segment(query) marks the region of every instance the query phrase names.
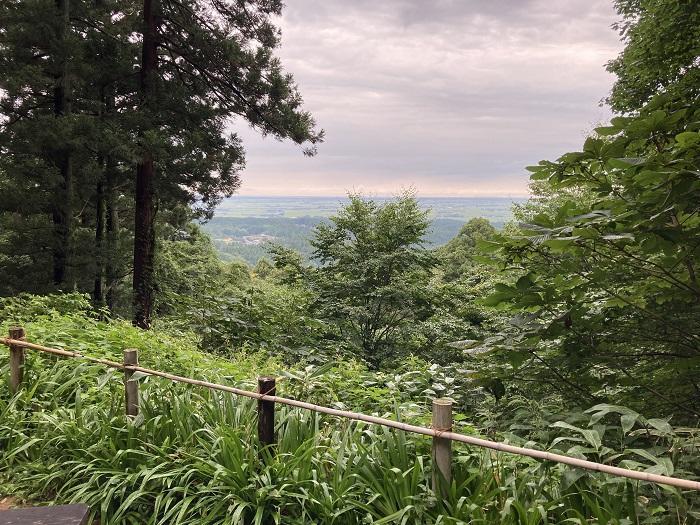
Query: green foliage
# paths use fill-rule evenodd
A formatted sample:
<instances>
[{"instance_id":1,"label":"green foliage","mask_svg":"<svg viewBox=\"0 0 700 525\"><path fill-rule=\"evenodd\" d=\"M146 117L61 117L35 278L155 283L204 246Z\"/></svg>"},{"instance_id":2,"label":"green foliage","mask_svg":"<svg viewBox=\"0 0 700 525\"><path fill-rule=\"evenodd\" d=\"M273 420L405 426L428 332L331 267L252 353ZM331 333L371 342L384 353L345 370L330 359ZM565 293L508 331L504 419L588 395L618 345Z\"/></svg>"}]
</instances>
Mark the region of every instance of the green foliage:
<instances>
[{"instance_id":1,"label":"green foliage","mask_svg":"<svg viewBox=\"0 0 700 525\"><path fill-rule=\"evenodd\" d=\"M441 265L444 270L444 279L448 281L453 281L465 274L474 274L475 272L471 271L474 264L473 256L477 254L476 246L479 241L487 241L493 238L496 234L496 230L487 219L481 218L474 218L469 221L462 227L457 235L445 245L437 250L437 254L441 261Z\"/></svg>"},{"instance_id":2,"label":"green foliage","mask_svg":"<svg viewBox=\"0 0 700 525\"><path fill-rule=\"evenodd\" d=\"M615 5L622 19L616 26L626 45L618 57L608 63L607 69L616 75L617 79L608 101L614 110L626 112L634 111L642 107L656 94L667 93L690 100L697 96L700 83L700 6L694 0L616 0Z\"/></svg>"},{"instance_id":3,"label":"green foliage","mask_svg":"<svg viewBox=\"0 0 700 525\"><path fill-rule=\"evenodd\" d=\"M14 325L22 325L40 318L47 318L74 315L92 316L95 312L88 296L83 294L73 293L71 294L54 294L41 296L26 294L22 294L12 297L0 298L0 321Z\"/></svg>"},{"instance_id":4,"label":"green foliage","mask_svg":"<svg viewBox=\"0 0 700 525\"><path fill-rule=\"evenodd\" d=\"M479 270L460 277L459 281L444 283L439 272L431 278L424 288L424 292L430 304L430 313L403 329L397 339L396 346L405 352L431 362L438 363L445 366L464 364L465 358L461 348L463 341L483 338L489 336L497 328L498 320L491 312L478 304L478 299L490 290L491 280Z\"/></svg>"},{"instance_id":5,"label":"green foliage","mask_svg":"<svg viewBox=\"0 0 700 525\"><path fill-rule=\"evenodd\" d=\"M528 459L454 446L454 480L443 499L431 492L430 442L426 438L279 407L277 414L278 447L274 457L263 453L255 437L255 401L141 376L142 411L133 422L123 416L123 386L120 372L28 351L26 382L15 398L7 395L7 352L0 352L0 490L44 501L88 503L103 524L132 523L206 524L211 523L502 523L506 524L585 523L640 523L683 524L697 519L695 495L578 471ZM252 389L255 374L279 371L276 363L243 354L228 362L191 349L196 339L154 330L146 334L123 322L102 322L84 313L80 297L55 298L14 300L14 317L23 319L31 339L116 359L124 346L140 346L142 361L148 366ZM663 420L646 419L623 406L599 405L583 413L563 413L560 406L538 422L532 414L546 414L543 406L512 402L490 408L511 414L510 440L519 444L536 435L553 449L650 470L685 475L695 460L694 443ZM278 381L280 394L369 412L392 413L405 420L428 423L427 399L462 391L440 369L412 361L417 370L391 375L368 373L350 362L290 370ZM456 414L458 428L473 432L473 426L464 426L465 415ZM58 305L43 312L36 307L42 302Z\"/></svg>"},{"instance_id":6,"label":"green foliage","mask_svg":"<svg viewBox=\"0 0 700 525\"><path fill-rule=\"evenodd\" d=\"M700 117L699 107L658 97L634 117L615 117L610 126L596 129L598 135L587 139L582 152L567 153L555 162L544 161L531 169L533 181L545 181L551 190L577 188L591 197L583 200L562 199L550 212L532 214L530 224L521 224L522 233L483 247L499 254L505 266L521 270L514 283L501 283L483 303L519 313L510 331L488 345L522 353L525 363L541 370L546 381L595 400L613 397L638 406L673 407L679 420L695 419L700 403L694 384L699 365L698 324L700 293L696 272L699 260L700 219L698 205L700 201L700 141L697 122ZM525 372L521 365L516 374Z\"/></svg>"},{"instance_id":7,"label":"green foliage","mask_svg":"<svg viewBox=\"0 0 700 525\"><path fill-rule=\"evenodd\" d=\"M350 202L330 219L331 223L318 225L313 239L314 255L322 265L311 277L314 291L318 296L321 317L337 325L343 338L362 351L363 357L375 366L396 351L394 343L401 329L428 315L429 306L425 292L425 284L435 263L432 254L423 247L424 237L429 224L426 211L421 210L413 194L407 193L390 202L380 203L362 198L358 195L350 195Z\"/></svg>"},{"instance_id":8,"label":"green foliage","mask_svg":"<svg viewBox=\"0 0 700 525\"><path fill-rule=\"evenodd\" d=\"M270 373L278 367L274 359L260 353L238 351L235 362L216 358L212 355L194 350L198 344L198 337L191 332L174 330L149 332L145 333L125 321L104 319L103 312L92 309L88 296L77 294L58 294L49 296L21 296L0 301L0 332L7 333L9 326L18 325L25 327L29 339L35 343L85 352L91 355L121 361L124 348L139 348L140 364L185 375L197 375L205 371L241 379L250 377L251 373Z\"/></svg>"},{"instance_id":9,"label":"green foliage","mask_svg":"<svg viewBox=\"0 0 700 525\"><path fill-rule=\"evenodd\" d=\"M222 355L233 355L242 348L263 349L288 361L297 361L302 354L307 360L316 361L323 360L326 356L317 346L324 329L323 322L310 316L309 312L312 295L305 289L258 281L239 289L229 288L227 294L207 295L195 301L183 301L177 317L164 321L167 326L178 326L187 330L194 330L202 335L201 345L203 349Z\"/></svg>"},{"instance_id":10,"label":"green foliage","mask_svg":"<svg viewBox=\"0 0 700 525\"><path fill-rule=\"evenodd\" d=\"M253 268L252 273L256 276L264 279L268 277L273 274L274 267L268 258L263 258L258 260L258 261Z\"/></svg>"},{"instance_id":11,"label":"green foliage","mask_svg":"<svg viewBox=\"0 0 700 525\"><path fill-rule=\"evenodd\" d=\"M209 237L202 233L198 226L190 223L182 230L165 227L171 232L162 234L156 261L156 280L158 284L158 303L156 310L161 316L178 312L178 304L184 302L202 302L204 298L220 290L226 282L225 265L219 260ZM234 272L227 277L245 277Z\"/></svg>"},{"instance_id":12,"label":"green foliage","mask_svg":"<svg viewBox=\"0 0 700 525\"><path fill-rule=\"evenodd\" d=\"M284 284L291 285L300 284L306 279L306 272L302 258L299 253L277 244L273 244L267 249L272 258L273 264L276 271L274 275L275 279Z\"/></svg>"}]
</instances>

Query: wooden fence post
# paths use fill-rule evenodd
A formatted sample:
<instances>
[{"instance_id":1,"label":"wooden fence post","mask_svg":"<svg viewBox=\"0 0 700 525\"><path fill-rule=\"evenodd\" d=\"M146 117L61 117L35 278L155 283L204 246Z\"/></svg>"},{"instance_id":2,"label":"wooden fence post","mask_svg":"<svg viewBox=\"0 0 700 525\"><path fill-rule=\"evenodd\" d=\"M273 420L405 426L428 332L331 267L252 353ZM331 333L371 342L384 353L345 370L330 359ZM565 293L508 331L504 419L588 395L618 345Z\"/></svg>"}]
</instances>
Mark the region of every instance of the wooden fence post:
<instances>
[{"instance_id":1,"label":"wooden fence post","mask_svg":"<svg viewBox=\"0 0 700 525\"><path fill-rule=\"evenodd\" d=\"M139 385L137 381L131 379L134 373L132 370L124 369L125 402L126 412L127 416L137 416L139 411ZM138 349L126 349L123 353L123 362L125 366L138 366Z\"/></svg>"},{"instance_id":2,"label":"wooden fence post","mask_svg":"<svg viewBox=\"0 0 700 525\"><path fill-rule=\"evenodd\" d=\"M259 399L257 408L258 416L258 434L260 443L265 446L274 445L275 441L274 424L275 426L275 403L270 401ZM276 391L276 382L274 377L258 377L258 393L268 395L275 395Z\"/></svg>"},{"instance_id":3,"label":"wooden fence post","mask_svg":"<svg viewBox=\"0 0 700 525\"><path fill-rule=\"evenodd\" d=\"M10 391L12 395L16 394L18 391L22 382L25 361L24 348L19 346L10 345L9 349L10 353ZM11 327L9 330L9 338L17 340L25 340L25 330L21 327Z\"/></svg>"},{"instance_id":4,"label":"wooden fence post","mask_svg":"<svg viewBox=\"0 0 700 525\"><path fill-rule=\"evenodd\" d=\"M438 437L433 437L432 445L433 475L432 486L436 496L440 491L444 496L451 482L451 440ZM432 403L432 429L440 431L452 431L452 401L448 399L435 399Z\"/></svg>"}]
</instances>

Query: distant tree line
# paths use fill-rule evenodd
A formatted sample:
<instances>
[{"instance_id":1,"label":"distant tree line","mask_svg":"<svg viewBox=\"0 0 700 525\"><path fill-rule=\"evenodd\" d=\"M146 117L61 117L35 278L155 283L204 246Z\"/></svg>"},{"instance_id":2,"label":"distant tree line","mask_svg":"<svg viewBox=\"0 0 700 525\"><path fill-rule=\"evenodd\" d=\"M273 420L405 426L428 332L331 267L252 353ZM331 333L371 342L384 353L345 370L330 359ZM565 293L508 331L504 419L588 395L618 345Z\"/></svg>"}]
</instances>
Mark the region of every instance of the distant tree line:
<instances>
[{"instance_id":1,"label":"distant tree line","mask_svg":"<svg viewBox=\"0 0 700 525\"><path fill-rule=\"evenodd\" d=\"M264 234L274 237L273 242L298 251L304 259L313 261L313 249L311 242L314 226L328 221L328 217L314 216L292 217L225 217L214 217L203 225L203 229L212 237L219 253L224 260L242 259L251 265L257 264L260 259L269 258L268 241L257 244L245 244L239 241L244 236ZM465 222L461 219L449 218L432 218L424 242L431 247L437 247L445 244L456 236ZM388 202L383 198L377 203Z\"/></svg>"}]
</instances>

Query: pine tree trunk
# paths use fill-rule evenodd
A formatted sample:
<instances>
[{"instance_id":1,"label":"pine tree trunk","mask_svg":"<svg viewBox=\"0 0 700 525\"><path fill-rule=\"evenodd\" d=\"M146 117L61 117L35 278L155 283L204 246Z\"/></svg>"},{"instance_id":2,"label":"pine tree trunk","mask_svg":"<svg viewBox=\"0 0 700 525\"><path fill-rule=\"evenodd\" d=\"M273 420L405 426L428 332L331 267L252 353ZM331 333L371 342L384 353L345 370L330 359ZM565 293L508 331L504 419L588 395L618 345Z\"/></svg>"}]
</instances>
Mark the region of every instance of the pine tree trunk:
<instances>
[{"instance_id":1,"label":"pine tree trunk","mask_svg":"<svg viewBox=\"0 0 700 525\"><path fill-rule=\"evenodd\" d=\"M107 152L104 159L101 187L98 187L98 197L101 193L104 210L103 212L98 204L98 217L103 219L103 228L98 223L96 231L96 237L102 232L102 240L100 253L101 259L98 264L95 286L96 302L98 297L98 287L101 287L101 304L107 306L110 312L114 313L115 307L119 249L119 228L120 230L117 189L118 171L117 163L112 153ZM113 115L115 110L115 98L111 88L103 87L101 92L102 106L102 116L105 121L109 120Z\"/></svg>"},{"instance_id":2,"label":"pine tree trunk","mask_svg":"<svg viewBox=\"0 0 700 525\"><path fill-rule=\"evenodd\" d=\"M60 286L65 283L69 255L72 230L72 211L73 179L71 154L67 145L62 144L53 155L54 162L60 172L60 181L56 192L52 215L53 225L53 280L55 285ZM60 72L57 76L54 91L54 113L57 119L71 115L70 81L67 69L67 61L65 58ZM55 0L58 13L61 18L58 25L58 41L64 41L70 24L69 13L69 0Z\"/></svg>"},{"instance_id":3,"label":"pine tree trunk","mask_svg":"<svg viewBox=\"0 0 700 525\"><path fill-rule=\"evenodd\" d=\"M107 257L106 250L106 234L107 210L105 190L106 190L107 168L107 163L104 154L100 153L98 156L98 164L100 167L100 174L96 189L95 216L95 250L94 259L95 265L93 295L93 303L97 308L105 306L105 293L106 261ZM100 91L101 106L100 113L101 125L104 125L105 117L108 112L108 98L103 86Z\"/></svg>"},{"instance_id":4,"label":"pine tree trunk","mask_svg":"<svg viewBox=\"0 0 700 525\"><path fill-rule=\"evenodd\" d=\"M105 194L106 216L106 232L105 267L106 304L110 311L114 313L116 294L116 286L118 278L117 274L118 264L117 266L119 231L119 214L117 198L116 180L117 176L117 167L115 162L112 157L108 157L105 166Z\"/></svg>"},{"instance_id":5,"label":"pine tree trunk","mask_svg":"<svg viewBox=\"0 0 700 525\"><path fill-rule=\"evenodd\" d=\"M105 193L106 161L101 161L102 173L96 189L96 210L95 233L95 275L93 295L93 301L96 307L101 307L105 305L105 294L106 262L107 257L106 250L106 198Z\"/></svg>"},{"instance_id":6,"label":"pine tree trunk","mask_svg":"<svg viewBox=\"0 0 700 525\"><path fill-rule=\"evenodd\" d=\"M134 307L133 324L144 329L150 328L154 294L155 211L154 190L155 168L151 152L145 151L137 166L136 172L135 219L133 271ZM154 83L157 66L157 46L156 35L157 31L156 4L157 0L144 0L143 8L144 22L142 57L142 65L140 73L140 92L143 110L149 118L153 111Z\"/></svg>"},{"instance_id":7,"label":"pine tree trunk","mask_svg":"<svg viewBox=\"0 0 700 525\"><path fill-rule=\"evenodd\" d=\"M153 272L155 235L154 230L155 215L153 190L154 166L152 159L142 159L137 168L136 180L134 250L133 286L134 294L134 315L133 324L144 329L150 328L154 294L154 285Z\"/></svg>"}]
</instances>

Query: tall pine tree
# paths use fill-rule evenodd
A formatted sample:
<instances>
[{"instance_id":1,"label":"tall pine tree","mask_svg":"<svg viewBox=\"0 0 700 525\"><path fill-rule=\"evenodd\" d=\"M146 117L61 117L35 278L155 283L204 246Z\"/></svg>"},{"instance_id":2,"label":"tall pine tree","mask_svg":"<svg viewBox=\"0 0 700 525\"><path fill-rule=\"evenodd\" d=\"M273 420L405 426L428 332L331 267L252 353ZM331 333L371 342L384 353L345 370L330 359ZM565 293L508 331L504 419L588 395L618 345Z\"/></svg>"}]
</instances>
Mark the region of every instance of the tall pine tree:
<instances>
[{"instance_id":1,"label":"tall pine tree","mask_svg":"<svg viewBox=\"0 0 700 525\"><path fill-rule=\"evenodd\" d=\"M273 52L279 44L279 32L272 22L273 17L281 14L282 2L262 0L242 2L187 0L143 0L142 54L139 89L139 121L138 144L140 155L136 171L136 201L134 243L134 324L146 328L150 325L154 291L153 259L155 247L154 224L158 203L168 199L190 203L201 202L206 213L224 196L232 194L239 185L238 170L243 166L243 152L236 135L225 133L235 117L241 117L265 134L307 145L306 153L312 153L314 145L322 139L311 116L301 108L301 98L291 75L285 74Z\"/></svg>"}]
</instances>

